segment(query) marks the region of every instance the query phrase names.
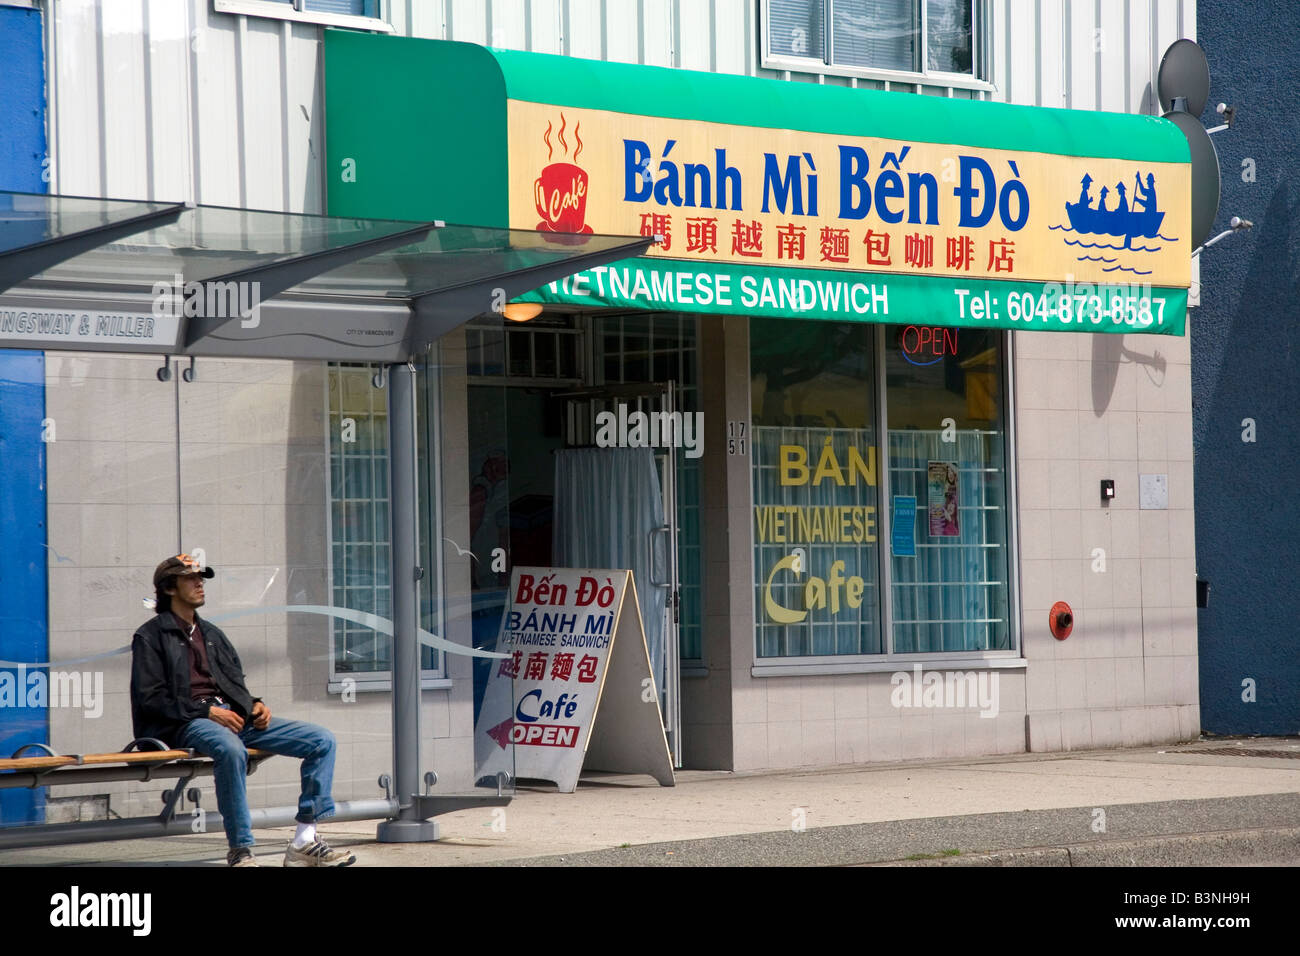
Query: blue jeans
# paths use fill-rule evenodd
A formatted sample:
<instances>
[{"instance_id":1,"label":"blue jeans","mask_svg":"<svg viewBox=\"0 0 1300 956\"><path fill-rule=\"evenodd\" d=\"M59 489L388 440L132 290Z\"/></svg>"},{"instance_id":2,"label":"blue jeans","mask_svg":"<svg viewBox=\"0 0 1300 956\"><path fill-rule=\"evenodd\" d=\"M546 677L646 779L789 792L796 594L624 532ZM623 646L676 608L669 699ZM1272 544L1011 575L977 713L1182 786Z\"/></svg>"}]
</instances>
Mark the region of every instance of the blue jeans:
<instances>
[{"instance_id":1,"label":"blue jeans","mask_svg":"<svg viewBox=\"0 0 1300 956\"><path fill-rule=\"evenodd\" d=\"M298 822L310 823L331 815L335 808L331 793L336 747L334 735L325 728L305 722L272 717L266 730L254 730L251 719L245 721L244 729L237 734L210 719L202 718L189 722L180 735L177 745L212 758L218 807L230 848L251 847L255 844L246 792L247 752L249 748L265 750L280 755L302 758Z\"/></svg>"}]
</instances>

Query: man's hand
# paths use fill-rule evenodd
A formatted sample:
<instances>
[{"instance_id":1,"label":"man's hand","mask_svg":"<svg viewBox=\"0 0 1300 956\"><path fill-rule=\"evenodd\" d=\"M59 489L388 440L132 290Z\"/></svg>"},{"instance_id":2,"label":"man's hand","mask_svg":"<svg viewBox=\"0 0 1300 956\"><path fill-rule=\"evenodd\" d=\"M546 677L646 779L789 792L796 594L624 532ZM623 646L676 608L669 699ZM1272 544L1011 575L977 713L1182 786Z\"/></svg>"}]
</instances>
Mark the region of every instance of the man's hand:
<instances>
[{"instance_id":1,"label":"man's hand","mask_svg":"<svg viewBox=\"0 0 1300 956\"><path fill-rule=\"evenodd\" d=\"M268 707L261 701L257 701L253 706L250 717L251 716L253 727L258 730L265 730L269 725L271 717L271 713Z\"/></svg>"},{"instance_id":2,"label":"man's hand","mask_svg":"<svg viewBox=\"0 0 1300 956\"><path fill-rule=\"evenodd\" d=\"M208 718L213 721L225 727L235 733L242 731L244 724L244 719L232 710L213 705L209 707Z\"/></svg>"}]
</instances>

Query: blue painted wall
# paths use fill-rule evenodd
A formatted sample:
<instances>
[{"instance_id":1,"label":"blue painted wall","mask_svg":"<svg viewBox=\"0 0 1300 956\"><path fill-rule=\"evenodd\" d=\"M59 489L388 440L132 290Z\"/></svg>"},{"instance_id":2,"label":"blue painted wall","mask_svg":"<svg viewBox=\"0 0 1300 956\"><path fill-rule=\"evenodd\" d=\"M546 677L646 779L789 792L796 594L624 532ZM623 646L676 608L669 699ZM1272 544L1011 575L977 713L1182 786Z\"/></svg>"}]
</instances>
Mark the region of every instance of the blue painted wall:
<instances>
[{"instance_id":1,"label":"blue painted wall","mask_svg":"<svg viewBox=\"0 0 1300 956\"><path fill-rule=\"evenodd\" d=\"M41 440L41 421L45 416L44 361L42 352L0 350L0 541L0 660L41 661L48 659L46 552L45 448ZM46 192L42 176L46 147L42 20L38 11L0 6L0 165L0 191ZM33 741L48 742L48 714L45 708L0 707L0 754L7 756L19 745ZM9 825L43 820L45 789L0 791L0 824Z\"/></svg>"},{"instance_id":2,"label":"blue painted wall","mask_svg":"<svg viewBox=\"0 0 1300 956\"><path fill-rule=\"evenodd\" d=\"M1237 107L1233 128L1213 136L1222 169L1222 197L1215 235L1234 213L1255 223L1253 231L1228 237L1201 255L1201 307L1192 312L1191 333L1198 575L1212 582L1208 608L1199 611L1201 720L1204 731L1222 734L1300 734L1300 629L1297 625L1297 584L1300 580L1300 254L1300 121L1295 98L1300 86L1300 4L1290 0L1198 0L1198 41L1206 51L1211 71L1211 96L1203 119L1208 127L1218 124L1213 107L1221 101ZM1242 681L1255 680L1257 702L1244 703ZM1256 442L1243 443L1244 418L1255 421ZM1255 182L1243 182L1243 160L1254 160Z\"/></svg>"},{"instance_id":3,"label":"blue painted wall","mask_svg":"<svg viewBox=\"0 0 1300 956\"><path fill-rule=\"evenodd\" d=\"M42 22L39 11L0 6L0 103L0 190L40 193L47 191L42 179L43 165L46 154L45 83Z\"/></svg>"},{"instance_id":4,"label":"blue painted wall","mask_svg":"<svg viewBox=\"0 0 1300 956\"><path fill-rule=\"evenodd\" d=\"M45 459L41 422L45 415L45 373L43 352L2 350L0 354L0 523L4 544L0 549L0 661L33 662L48 660ZM0 673L10 675L12 699L4 699L0 711L0 754L8 756L24 743L48 741L48 710L44 707L28 708L22 670L6 667ZM7 825L39 821L43 816L45 788L33 790L0 790L0 823Z\"/></svg>"}]
</instances>

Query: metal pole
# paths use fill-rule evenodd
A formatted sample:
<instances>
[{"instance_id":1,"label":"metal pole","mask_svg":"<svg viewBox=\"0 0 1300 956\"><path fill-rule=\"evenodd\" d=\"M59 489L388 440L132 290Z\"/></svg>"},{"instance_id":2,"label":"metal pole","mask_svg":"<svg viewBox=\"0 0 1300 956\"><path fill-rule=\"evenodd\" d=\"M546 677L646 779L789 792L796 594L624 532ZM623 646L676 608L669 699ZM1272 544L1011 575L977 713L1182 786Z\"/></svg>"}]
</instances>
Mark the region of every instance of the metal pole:
<instances>
[{"instance_id":1,"label":"metal pole","mask_svg":"<svg viewBox=\"0 0 1300 956\"><path fill-rule=\"evenodd\" d=\"M418 638L418 589L417 496L415 372L412 364L394 364L387 367L390 472L391 574L394 625L392 686L394 779L396 796L401 808L397 817L380 823L376 838L381 842L424 842L438 839L437 823L418 818L415 798L420 786L420 646Z\"/></svg>"}]
</instances>

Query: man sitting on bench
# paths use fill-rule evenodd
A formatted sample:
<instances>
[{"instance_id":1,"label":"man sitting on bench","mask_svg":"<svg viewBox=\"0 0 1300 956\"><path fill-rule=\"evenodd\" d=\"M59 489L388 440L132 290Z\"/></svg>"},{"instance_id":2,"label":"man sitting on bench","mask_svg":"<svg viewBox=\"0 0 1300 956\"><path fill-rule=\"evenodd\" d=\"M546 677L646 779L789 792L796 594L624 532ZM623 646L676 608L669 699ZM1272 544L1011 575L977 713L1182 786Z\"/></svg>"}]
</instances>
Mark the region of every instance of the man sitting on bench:
<instances>
[{"instance_id":1,"label":"man sitting on bench","mask_svg":"<svg viewBox=\"0 0 1300 956\"><path fill-rule=\"evenodd\" d=\"M336 742L330 730L309 723L272 717L264 701L249 694L238 655L224 633L211 622L201 622L196 612L205 602L203 580L216 574L211 567L202 567L186 553L162 561L153 573L157 614L134 633L131 687L132 711L135 737L153 737L212 758L218 806L230 848L226 858L229 866L257 866L246 791L247 751L249 747L303 759L297 831L286 849L283 866L347 866L356 861L351 853L329 847L316 834L314 822L335 812L331 794Z\"/></svg>"}]
</instances>

